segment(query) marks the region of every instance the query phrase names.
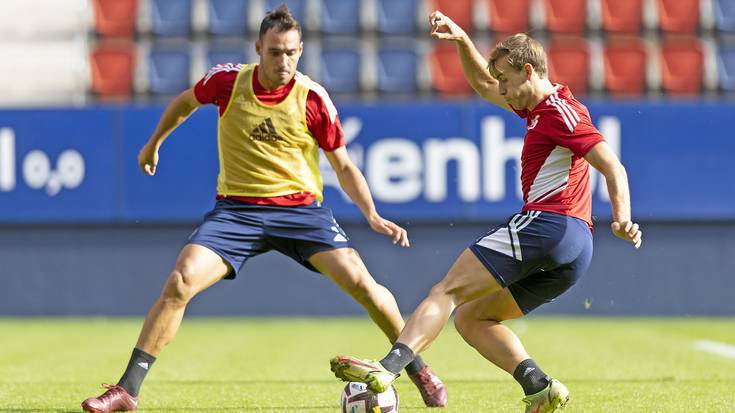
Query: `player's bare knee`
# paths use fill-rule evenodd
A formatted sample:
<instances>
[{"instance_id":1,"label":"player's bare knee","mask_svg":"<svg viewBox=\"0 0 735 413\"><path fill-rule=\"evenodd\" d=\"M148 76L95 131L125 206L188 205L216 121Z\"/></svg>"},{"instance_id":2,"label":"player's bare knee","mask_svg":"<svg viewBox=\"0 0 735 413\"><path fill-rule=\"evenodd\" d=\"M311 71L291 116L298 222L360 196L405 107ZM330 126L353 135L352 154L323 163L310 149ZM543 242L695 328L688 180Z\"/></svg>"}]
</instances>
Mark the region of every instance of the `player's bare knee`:
<instances>
[{"instance_id":1,"label":"player's bare knee","mask_svg":"<svg viewBox=\"0 0 735 413\"><path fill-rule=\"evenodd\" d=\"M454 318L454 324L455 328L462 337L467 337L471 333L473 324L476 322L476 318L472 316L471 312L467 310L463 307L460 307L457 311Z\"/></svg>"},{"instance_id":2,"label":"player's bare knee","mask_svg":"<svg viewBox=\"0 0 735 413\"><path fill-rule=\"evenodd\" d=\"M373 301L375 296L377 296L376 289L380 286L370 277L359 276L351 279L355 280L347 286L348 293L358 302L364 304L369 304Z\"/></svg>"},{"instance_id":3,"label":"player's bare knee","mask_svg":"<svg viewBox=\"0 0 735 413\"><path fill-rule=\"evenodd\" d=\"M186 272L176 268L169 276L164 291L164 298L167 302L180 305L184 305L189 302L194 295L194 291L193 287L188 279Z\"/></svg>"},{"instance_id":4,"label":"player's bare knee","mask_svg":"<svg viewBox=\"0 0 735 413\"><path fill-rule=\"evenodd\" d=\"M434 297L448 298L457 306L465 302L466 302L465 295L466 297L466 289L461 286L455 283L447 282L447 280L444 280L437 284L432 287L429 294Z\"/></svg>"}]
</instances>

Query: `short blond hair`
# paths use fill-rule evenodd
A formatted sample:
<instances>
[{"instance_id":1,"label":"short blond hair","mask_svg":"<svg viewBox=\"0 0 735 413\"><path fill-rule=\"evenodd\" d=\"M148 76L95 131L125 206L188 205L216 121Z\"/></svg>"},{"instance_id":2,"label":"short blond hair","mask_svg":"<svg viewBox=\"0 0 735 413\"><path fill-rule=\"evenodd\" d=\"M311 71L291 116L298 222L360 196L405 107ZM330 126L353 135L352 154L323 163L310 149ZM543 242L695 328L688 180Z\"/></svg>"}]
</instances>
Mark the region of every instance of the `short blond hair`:
<instances>
[{"instance_id":1,"label":"short blond hair","mask_svg":"<svg viewBox=\"0 0 735 413\"><path fill-rule=\"evenodd\" d=\"M538 41L523 33L519 33L510 36L500 41L492 51L488 60L488 69L493 76L497 78L498 72L496 68L496 63L502 58L506 57L511 66L518 71L522 70L526 63L531 65L541 78L545 78L547 74L547 61L546 54L542 46Z\"/></svg>"}]
</instances>

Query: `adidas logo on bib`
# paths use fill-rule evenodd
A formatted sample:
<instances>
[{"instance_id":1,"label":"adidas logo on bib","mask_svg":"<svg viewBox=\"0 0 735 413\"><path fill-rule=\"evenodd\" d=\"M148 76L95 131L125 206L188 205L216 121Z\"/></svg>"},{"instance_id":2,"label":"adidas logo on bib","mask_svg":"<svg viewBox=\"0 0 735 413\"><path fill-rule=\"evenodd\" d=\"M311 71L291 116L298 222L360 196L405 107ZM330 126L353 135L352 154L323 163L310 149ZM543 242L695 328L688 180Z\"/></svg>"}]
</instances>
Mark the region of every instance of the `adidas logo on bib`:
<instances>
[{"instance_id":1,"label":"adidas logo on bib","mask_svg":"<svg viewBox=\"0 0 735 413\"><path fill-rule=\"evenodd\" d=\"M256 128L251 131L250 136L250 140L255 140L267 142L274 142L278 140L283 140L283 138L277 134L271 118L267 118L256 127Z\"/></svg>"}]
</instances>

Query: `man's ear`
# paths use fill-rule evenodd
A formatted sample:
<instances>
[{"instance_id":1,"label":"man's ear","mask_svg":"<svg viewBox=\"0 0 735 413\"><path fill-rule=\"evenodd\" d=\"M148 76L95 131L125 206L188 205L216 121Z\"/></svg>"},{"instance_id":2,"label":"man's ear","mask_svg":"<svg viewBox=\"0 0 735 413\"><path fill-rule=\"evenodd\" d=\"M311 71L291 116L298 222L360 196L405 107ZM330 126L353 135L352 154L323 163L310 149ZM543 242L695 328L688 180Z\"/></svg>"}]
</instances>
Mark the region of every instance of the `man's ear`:
<instances>
[{"instance_id":1,"label":"man's ear","mask_svg":"<svg viewBox=\"0 0 735 413\"><path fill-rule=\"evenodd\" d=\"M523 68L525 73L526 79L529 80L530 80L532 75L534 71L533 67L530 63L526 63Z\"/></svg>"},{"instance_id":2,"label":"man's ear","mask_svg":"<svg viewBox=\"0 0 735 413\"><path fill-rule=\"evenodd\" d=\"M259 55L261 54L262 44L260 40L256 40L255 45L255 49L257 54Z\"/></svg>"}]
</instances>

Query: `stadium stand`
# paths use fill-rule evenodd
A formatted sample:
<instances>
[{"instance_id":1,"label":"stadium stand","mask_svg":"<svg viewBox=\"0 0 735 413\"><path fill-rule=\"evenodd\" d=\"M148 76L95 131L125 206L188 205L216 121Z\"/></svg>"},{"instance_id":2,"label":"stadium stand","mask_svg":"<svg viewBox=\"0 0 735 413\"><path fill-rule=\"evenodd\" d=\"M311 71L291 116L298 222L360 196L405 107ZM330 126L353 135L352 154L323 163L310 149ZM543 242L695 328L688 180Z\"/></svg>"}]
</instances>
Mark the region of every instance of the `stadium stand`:
<instances>
[{"instance_id":1,"label":"stadium stand","mask_svg":"<svg viewBox=\"0 0 735 413\"><path fill-rule=\"evenodd\" d=\"M36 0L34 4L30 4L25 0L3 0L0 4L0 41L4 42L11 41L34 41L72 39L77 36L80 32L85 33L89 27L91 13L86 0L70 0L63 2L52 0Z\"/></svg>"},{"instance_id":2,"label":"stadium stand","mask_svg":"<svg viewBox=\"0 0 735 413\"><path fill-rule=\"evenodd\" d=\"M589 82L590 52L588 44L585 38L577 36L556 36L552 38L547 47L549 78L554 82L560 83L569 86L573 94L577 96L585 96L588 92Z\"/></svg>"},{"instance_id":3,"label":"stadium stand","mask_svg":"<svg viewBox=\"0 0 735 413\"><path fill-rule=\"evenodd\" d=\"M429 10L439 10L446 15L451 17L453 21L465 29L466 32L470 33L474 30L473 17L473 7L474 5L472 0L429 0Z\"/></svg>"},{"instance_id":4,"label":"stadium stand","mask_svg":"<svg viewBox=\"0 0 735 413\"><path fill-rule=\"evenodd\" d=\"M699 27L700 13L700 7L699 0L657 0L657 5L659 24L661 30L665 32L680 33L695 33Z\"/></svg>"},{"instance_id":5,"label":"stadium stand","mask_svg":"<svg viewBox=\"0 0 735 413\"><path fill-rule=\"evenodd\" d=\"M429 54L428 58L431 77L431 82L433 89L441 95L450 97L465 96L470 94L471 88L464 77L460 60L457 55L455 45L444 42L435 43L433 50Z\"/></svg>"},{"instance_id":6,"label":"stadium stand","mask_svg":"<svg viewBox=\"0 0 735 413\"><path fill-rule=\"evenodd\" d=\"M600 0L601 12L601 26L603 30L612 33L623 33L636 34L642 30L643 0Z\"/></svg>"},{"instance_id":7,"label":"stadium stand","mask_svg":"<svg viewBox=\"0 0 735 413\"><path fill-rule=\"evenodd\" d=\"M587 23L587 0L545 0L545 25L548 30L553 33L569 33L580 34L585 31Z\"/></svg>"},{"instance_id":8,"label":"stadium stand","mask_svg":"<svg viewBox=\"0 0 735 413\"><path fill-rule=\"evenodd\" d=\"M217 64L230 63L249 63L251 60L249 54L245 51L250 49L251 45L241 40L225 41L221 40L211 42L208 47L206 53L206 62L205 66L207 69Z\"/></svg>"},{"instance_id":9,"label":"stadium stand","mask_svg":"<svg viewBox=\"0 0 735 413\"><path fill-rule=\"evenodd\" d=\"M319 10L319 28L322 33L329 35L355 35L359 33L361 29L360 10L360 0L321 0L321 6Z\"/></svg>"},{"instance_id":10,"label":"stadium stand","mask_svg":"<svg viewBox=\"0 0 735 413\"><path fill-rule=\"evenodd\" d=\"M722 32L730 34L735 33L735 0L713 0L714 18L716 29Z\"/></svg>"},{"instance_id":11,"label":"stadium stand","mask_svg":"<svg viewBox=\"0 0 735 413\"><path fill-rule=\"evenodd\" d=\"M376 27L377 32L381 34L394 35L408 35L415 34L416 30L417 0L406 0L402 1L388 0L376 0L376 12L377 16Z\"/></svg>"},{"instance_id":12,"label":"stadium stand","mask_svg":"<svg viewBox=\"0 0 735 413\"><path fill-rule=\"evenodd\" d=\"M485 0L488 13L488 26L491 31L498 33L511 33L526 32L529 30L530 0L521 0L510 2L502 0Z\"/></svg>"},{"instance_id":13,"label":"stadium stand","mask_svg":"<svg viewBox=\"0 0 735 413\"><path fill-rule=\"evenodd\" d=\"M333 41L323 43L321 50L319 76L320 83L330 92L338 94L351 94L358 93L362 89L361 84L361 70L362 66L361 62L362 58L360 49L358 44L354 42Z\"/></svg>"},{"instance_id":14,"label":"stadium stand","mask_svg":"<svg viewBox=\"0 0 735 413\"><path fill-rule=\"evenodd\" d=\"M723 46L718 50L717 57L717 64L720 88L727 93L735 93L735 45L729 45Z\"/></svg>"},{"instance_id":15,"label":"stadium stand","mask_svg":"<svg viewBox=\"0 0 735 413\"><path fill-rule=\"evenodd\" d=\"M192 60L189 46L188 43L155 44L151 50L148 61L148 72L149 92L155 95L172 95L177 94L191 86L190 76Z\"/></svg>"},{"instance_id":16,"label":"stadium stand","mask_svg":"<svg viewBox=\"0 0 735 413\"><path fill-rule=\"evenodd\" d=\"M643 96L660 91L672 97L732 92L731 45L735 39L735 0L519 0L512 2L493 0L285 0L304 27L304 41L318 46L305 52L298 69L340 94L369 96L430 95L457 97L471 96L453 45L429 41L425 14L434 8L443 11L467 30L485 54L489 46L509 33L529 32L548 46L550 75L559 82L569 84L576 94ZM85 100L84 96L100 99L145 99L150 95L167 95L192 82L186 73L191 67L191 73L223 61L244 62L258 60L252 50L261 15L283 0L66 0L63 4L56 0L3 0L0 16L0 47L12 51L31 41L31 49L53 54L58 41L66 40L86 48L75 63L68 62L68 85L77 85L82 90L67 91L68 97L49 96L48 102ZM158 46L170 40L179 42L173 53ZM165 70L162 64L174 60L183 66ZM700 83L683 80L692 76L704 80ZM52 47L34 43L52 40ZM635 38L619 43L621 35ZM653 66L641 68L648 58ZM686 41L674 41L678 36L685 36ZM132 75L134 87L128 86ZM1 100L12 99L12 93Z\"/></svg>"},{"instance_id":17,"label":"stadium stand","mask_svg":"<svg viewBox=\"0 0 735 413\"><path fill-rule=\"evenodd\" d=\"M704 54L702 44L697 38L693 37L679 37L667 39L663 42L660 50L661 64L661 71L662 88L664 92L668 94L687 95L691 96L699 94L702 89L704 69Z\"/></svg>"},{"instance_id":18,"label":"stadium stand","mask_svg":"<svg viewBox=\"0 0 735 413\"><path fill-rule=\"evenodd\" d=\"M380 93L403 93L408 94L417 92L418 82L418 66L420 61L420 57L417 46L414 42L405 42L402 44L396 44L399 42L391 41L389 45L381 46L378 51L378 55L377 64L378 68L377 77L377 88Z\"/></svg>"},{"instance_id":19,"label":"stadium stand","mask_svg":"<svg viewBox=\"0 0 735 413\"><path fill-rule=\"evenodd\" d=\"M647 54L645 45L640 38L633 36L627 36L608 39L604 47L603 55L604 63L604 83L606 91L614 96L640 96L646 91L646 72Z\"/></svg>"},{"instance_id":20,"label":"stadium stand","mask_svg":"<svg viewBox=\"0 0 735 413\"><path fill-rule=\"evenodd\" d=\"M166 37L183 36L187 36L191 34L192 11L192 4L191 0L149 0L150 4L150 8L151 30L154 35Z\"/></svg>"},{"instance_id":21,"label":"stadium stand","mask_svg":"<svg viewBox=\"0 0 735 413\"><path fill-rule=\"evenodd\" d=\"M42 41L0 42L0 76L3 92L0 96L0 106L79 105L85 102L89 79L88 55L86 40L46 40Z\"/></svg>"},{"instance_id":22,"label":"stadium stand","mask_svg":"<svg viewBox=\"0 0 735 413\"><path fill-rule=\"evenodd\" d=\"M208 18L207 31L214 36L244 36L248 31L248 19L250 12L250 1L246 0L207 0Z\"/></svg>"},{"instance_id":23,"label":"stadium stand","mask_svg":"<svg viewBox=\"0 0 735 413\"><path fill-rule=\"evenodd\" d=\"M132 88L133 76L136 62L134 45L128 41L106 41L96 45L90 56L91 79L92 83L92 91L98 95L101 99L112 99L126 98L130 96Z\"/></svg>"},{"instance_id":24,"label":"stadium stand","mask_svg":"<svg viewBox=\"0 0 735 413\"><path fill-rule=\"evenodd\" d=\"M132 37L135 32L136 21L138 13L138 0L93 0L94 18L94 26L97 33L103 36L119 36Z\"/></svg>"}]
</instances>

